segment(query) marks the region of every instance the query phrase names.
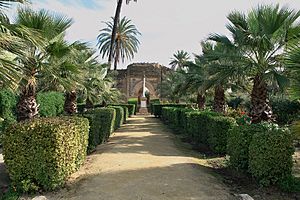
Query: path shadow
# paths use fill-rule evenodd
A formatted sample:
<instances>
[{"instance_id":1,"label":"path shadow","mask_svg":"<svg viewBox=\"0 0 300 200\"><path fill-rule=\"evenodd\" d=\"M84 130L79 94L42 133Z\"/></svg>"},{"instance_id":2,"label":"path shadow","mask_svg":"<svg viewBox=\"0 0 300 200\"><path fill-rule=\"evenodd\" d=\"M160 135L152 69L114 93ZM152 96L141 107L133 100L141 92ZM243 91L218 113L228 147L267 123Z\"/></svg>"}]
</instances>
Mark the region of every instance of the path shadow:
<instances>
[{"instance_id":1,"label":"path shadow","mask_svg":"<svg viewBox=\"0 0 300 200\"><path fill-rule=\"evenodd\" d=\"M97 173L86 176L69 185L64 189L54 194L45 194L50 199L66 199L111 200L232 200L237 199L230 192L228 188L218 178L211 174L211 169L199 165L194 163L185 163L181 164L175 164L167 166L142 169L121 171L105 173Z\"/></svg>"}]
</instances>

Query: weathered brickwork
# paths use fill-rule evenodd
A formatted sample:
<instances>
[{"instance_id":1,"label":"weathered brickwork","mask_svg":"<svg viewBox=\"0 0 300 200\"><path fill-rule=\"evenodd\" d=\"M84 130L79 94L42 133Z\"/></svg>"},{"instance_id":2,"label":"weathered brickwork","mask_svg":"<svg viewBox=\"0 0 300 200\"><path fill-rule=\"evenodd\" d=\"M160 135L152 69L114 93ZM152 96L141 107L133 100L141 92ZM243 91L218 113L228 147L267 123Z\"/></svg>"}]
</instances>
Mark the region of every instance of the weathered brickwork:
<instances>
[{"instance_id":1,"label":"weathered brickwork","mask_svg":"<svg viewBox=\"0 0 300 200\"><path fill-rule=\"evenodd\" d=\"M128 66L127 69L123 70L118 70L118 77L117 75L118 81L117 88L124 94L125 94L127 98L133 98L138 97L142 94L143 81L144 73L146 77L146 87L149 91L150 93L151 99L158 98L159 98L158 89L159 86L161 82L166 74L170 69L166 67L156 63L135 63Z\"/></svg>"}]
</instances>

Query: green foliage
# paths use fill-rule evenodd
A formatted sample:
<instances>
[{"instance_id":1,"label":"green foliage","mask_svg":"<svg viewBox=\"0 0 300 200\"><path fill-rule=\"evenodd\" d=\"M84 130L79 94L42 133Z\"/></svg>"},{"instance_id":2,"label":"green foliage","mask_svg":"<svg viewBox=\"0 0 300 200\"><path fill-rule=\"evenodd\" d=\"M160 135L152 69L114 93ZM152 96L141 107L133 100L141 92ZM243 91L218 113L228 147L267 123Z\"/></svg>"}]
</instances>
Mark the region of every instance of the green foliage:
<instances>
[{"instance_id":1,"label":"green foliage","mask_svg":"<svg viewBox=\"0 0 300 200\"><path fill-rule=\"evenodd\" d=\"M88 141L88 135L89 123L87 119L76 117L57 117L53 118L40 118L33 120L15 124L8 129L5 134L3 140L3 149L4 159L13 185L24 192L41 189L48 190L53 190L64 184L65 181L69 175L79 169L85 160Z\"/></svg>"},{"instance_id":2,"label":"green foliage","mask_svg":"<svg viewBox=\"0 0 300 200\"><path fill-rule=\"evenodd\" d=\"M275 117L278 124L282 125L289 124L298 117L300 116L300 102L296 101L297 100L293 101L285 98L274 98L270 100L272 108Z\"/></svg>"},{"instance_id":3,"label":"green foliage","mask_svg":"<svg viewBox=\"0 0 300 200\"><path fill-rule=\"evenodd\" d=\"M291 130L296 139L300 141L300 120L298 121L297 121L291 126Z\"/></svg>"},{"instance_id":4,"label":"green foliage","mask_svg":"<svg viewBox=\"0 0 300 200\"><path fill-rule=\"evenodd\" d=\"M113 131L114 130L114 126L116 113L115 109L111 108L95 108L97 109L89 110L81 115L88 119L90 125L89 134L88 153L92 152L96 147L96 146L105 142L106 142L109 137Z\"/></svg>"},{"instance_id":5,"label":"green foliage","mask_svg":"<svg viewBox=\"0 0 300 200\"><path fill-rule=\"evenodd\" d=\"M231 164L229 165L239 171L247 171L249 163L248 164L249 158L249 147L250 143L252 140L253 135L260 132L265 132L266 128L260 124L244 124L246 125L242 125L236 126L230 130L228 134L227 147L227 152L230 157L229 163Z\"/></svg>"},{"instance_id":6,"label":"green foliage","mask_svg":"<svg viewBox=\"0 0 300 200\"><path fill-rule=\"evenodd\" d=\"M39 112L40 116L43 117L53 117L58 116L62 114L64 110L64 104L65 98L63 94L64 93L56 92L45 92L41 93L38 93L37 96L37 101L39 105L40 103Z\"/></svg>"},{"instance_id":7,"label":"green foliage","mask_svg":"<svg viewBox=\"0 0 300 200\"><path fill-rule=\"evenodd\" d=\"M109 108L114 108L116 112L115 128L116 129L120 128L121 126L124 122L124 110L122 106L109 106Z\"/></svg>"},{"instance_id":8,"label":"green foliage","mask_svg":"<svg viewBox=\"0 0 300 200\"><path fill-rule=\"evenodd\" d=\"M17 101L17 97L16 94L11 91L7 89L2 89L4 90L0 90L0 117L4 119L5 120L16 120L15 114Z\"/></svg>"},{"instance_id":9,"label":"green foliage","mask_svg":"<svg viewBox=\"0 0 300 200\"><path fill-rule=\"evenodd\" d=\"M254 135L249 147L249 171L261 184L266 186L271 184L275 184L291 176L293 164L292 156L294 152L293 141L293 136L290 131L286 128L280 128L275 124L271 124L265 123L262 125L266 127L266 131L258 132Z\"/></svg>"},{"instance_id":10,"label":"green foliage","mask_svg":"<svg viewBox=\"0 0 300 200\"><path fill-rule=\"evenodd\" d=\"M162 115L162 108L165 107L169 107L184 108L188 106L185 104L153 104L153 113L155 116L156 117L161 117Z\"/></svg>"},{"instance_id":11,"label":"green foliage","mask_svg":"<svg viewBox=\"0 0 300 200\"><path fill-rule=\"evenodd\" d=\"M122 106L126 106L128 109L128 114L127 119L128 117L129 116L135 115L135 113L136 105L134 104L122 104Z\"/></svg>"},{"instance_id":12,"label":"green foliage","mask_svg":"<svg viewBox=\"0 0 300 200\"><path fill-rule=\"evenodd\" d=\"M226 154L228 132L233 128L236 123L235 119L229 117L219 116L213 116L215 117L208 118L210 123L206 124L208 132L208 138L207 138L210 149L215 153L220 154Z\"/></svg>"},{"instance_id":13,"label":"green foliage","mask_svg":"<svg viewBox=\"0 0 300 200\"><path fill-rule=\"evenodd\" d=\"M204 112L197 111L199 112L192 112L189 114L188 115L188 133L192 140L197 144L203 144L208 145L208 127L209 123L211 123L213 115L214 116L218 116L219 114L214 112L206 111L202 111Z\"/></svg>"},{"instance_id":14,"label":"green foliage","mask_svg":"<svg viewBox=\"0 0 300 200\"><path fill-rule=\"evenodd\" d=\"M150 112L153 116L154 113L153 112L153 105L156 104L160 104L160 100L158 99L151 99L150 101L149 110L150 108Z\"/></svg>"},{"instance_id":15,"label":"green foliage","mask_svg":"<svg viewBox=\"0 0 300 200\"><path fill-rule=\"evenodd\" d=\"M134 114L138 113L137 112L138 106L138 99L136 98L131 98L128 100L128 104L132 104L135 105L135 113Z\"/></svg>"}]
</instances>

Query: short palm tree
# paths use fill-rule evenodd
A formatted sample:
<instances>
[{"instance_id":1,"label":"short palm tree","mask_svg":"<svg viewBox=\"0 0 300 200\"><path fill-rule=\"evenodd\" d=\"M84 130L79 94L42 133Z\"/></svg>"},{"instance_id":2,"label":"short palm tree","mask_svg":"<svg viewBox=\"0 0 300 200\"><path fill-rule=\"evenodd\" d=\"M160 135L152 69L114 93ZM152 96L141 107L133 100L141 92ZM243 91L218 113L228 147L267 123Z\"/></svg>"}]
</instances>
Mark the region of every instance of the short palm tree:
<instances>
[{"instance_id":1,"label":"short palm tree","mask_svg":"<svg viewBox=\"0 0 300 200\"><path fill-rule=\"evenodd\" d=\"M188 53L182 50L181 51L177 51L174 55L173 53L173 58L171 58L171 60L169 64L169 66L170 64L173 70L179 69L183 69L184 66L186 62L190 61L190 57Z\"/></svg>"},{"instance_id":2,"label":"short palm tree","mask_svg":"<svg viewBox=\"0 0 300 200\"><path fill-rule=\"evenodd\" d=\"M253 81L253 86L251 94L251 109L250 114L254 123L257 123L263 120L270 120L272 117L272 111L268 99L268 80L276 80L279 86L285 85L287 79L282 74L282 70L281 55L288 43L300 35L300 28L296 23L299 18L300 13L285 7L281 8L278 6L280 5L272 6L263 5L265 6L259 6L246 15L239 12L232 12L228 17L230 24L227 25L228 30L230 31L233 39L233 42L227 36L216 34L212 34L209 39L223 44L230 48L236 49L237 55L227 54L220 54L219 56L223 59L231 59L233 62L238 61L236 68L236 72L232 71L234 73L242 72L245 75L249 76Z\"/></svg>"},{"instance_id":3,"label":"short palm tree","mask_svg":"<svg viewBox=\"0 0 300 200\"><path fill-rule=\"evenodd\" d=\"M120 20L118 24L116 38L113 46L114 70L117 70L117 66L120 61L124 62L126 58L127 59L131 59L133 58L135 53L137 53L140 42L139 43L138 37L140 33L130 19L128 19L125 17ZM113 26L113 21L110 21L105 23L107 27L101 30L100 33L97 38L98 40L98 47L103 58L107 56L109 56L110 52L111 34L112 36Z\"/></svg>"},{"instance_id":4,"label":"short palm tree","mask_svg":"<svg viewBox=\"0 0 300 200\"><path fill-rule=\"evenodd\" d=\"M20 9L17 16L16 20L16 24L23 27L27 27L29 30L33 30L39 34L40 34L44 41L39 47L31 41L24 38L22 39L26 40L26 46L24 50L25 55L18 58L20 63L22 72L22 76L19 101L17 105L17 118L20 122L20 120L31 119L38 115L38 106L36 102L36 88L38 81L38 76L40 76L47 67L46 63L50 56L47 49L51 44L64 35L66 30L71 26L73 20L57 15L53 15L46 11L42 10L37 12L28 8L24 9Z\"/></svg>"}]
</instances>

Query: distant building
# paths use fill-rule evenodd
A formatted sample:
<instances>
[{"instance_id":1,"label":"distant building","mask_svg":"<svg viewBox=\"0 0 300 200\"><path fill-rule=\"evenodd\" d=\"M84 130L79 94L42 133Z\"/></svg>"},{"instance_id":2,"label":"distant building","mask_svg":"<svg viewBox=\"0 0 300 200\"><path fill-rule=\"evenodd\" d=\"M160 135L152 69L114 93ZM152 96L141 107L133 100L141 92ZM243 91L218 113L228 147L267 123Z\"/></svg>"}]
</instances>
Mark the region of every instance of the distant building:
<instances>
[{"instance_id":1,"label":"distant building","mask_svg":"<svg viewBox=\"0 0 300 200\"><path fill-rule=\"evenodd\" d=\"M118 74L117 79L118 79L117 88L128 98L126 99L133 98L137 98L141 96L143 91L143 78L145 73L146 81L146 87L151 99L156 99L160 98L158 91L159 91L159 86L164 77L170 69L166 67L156 63L135 63L130 65L124 70L118 70Z\"/></svg>"}]
</instances>

